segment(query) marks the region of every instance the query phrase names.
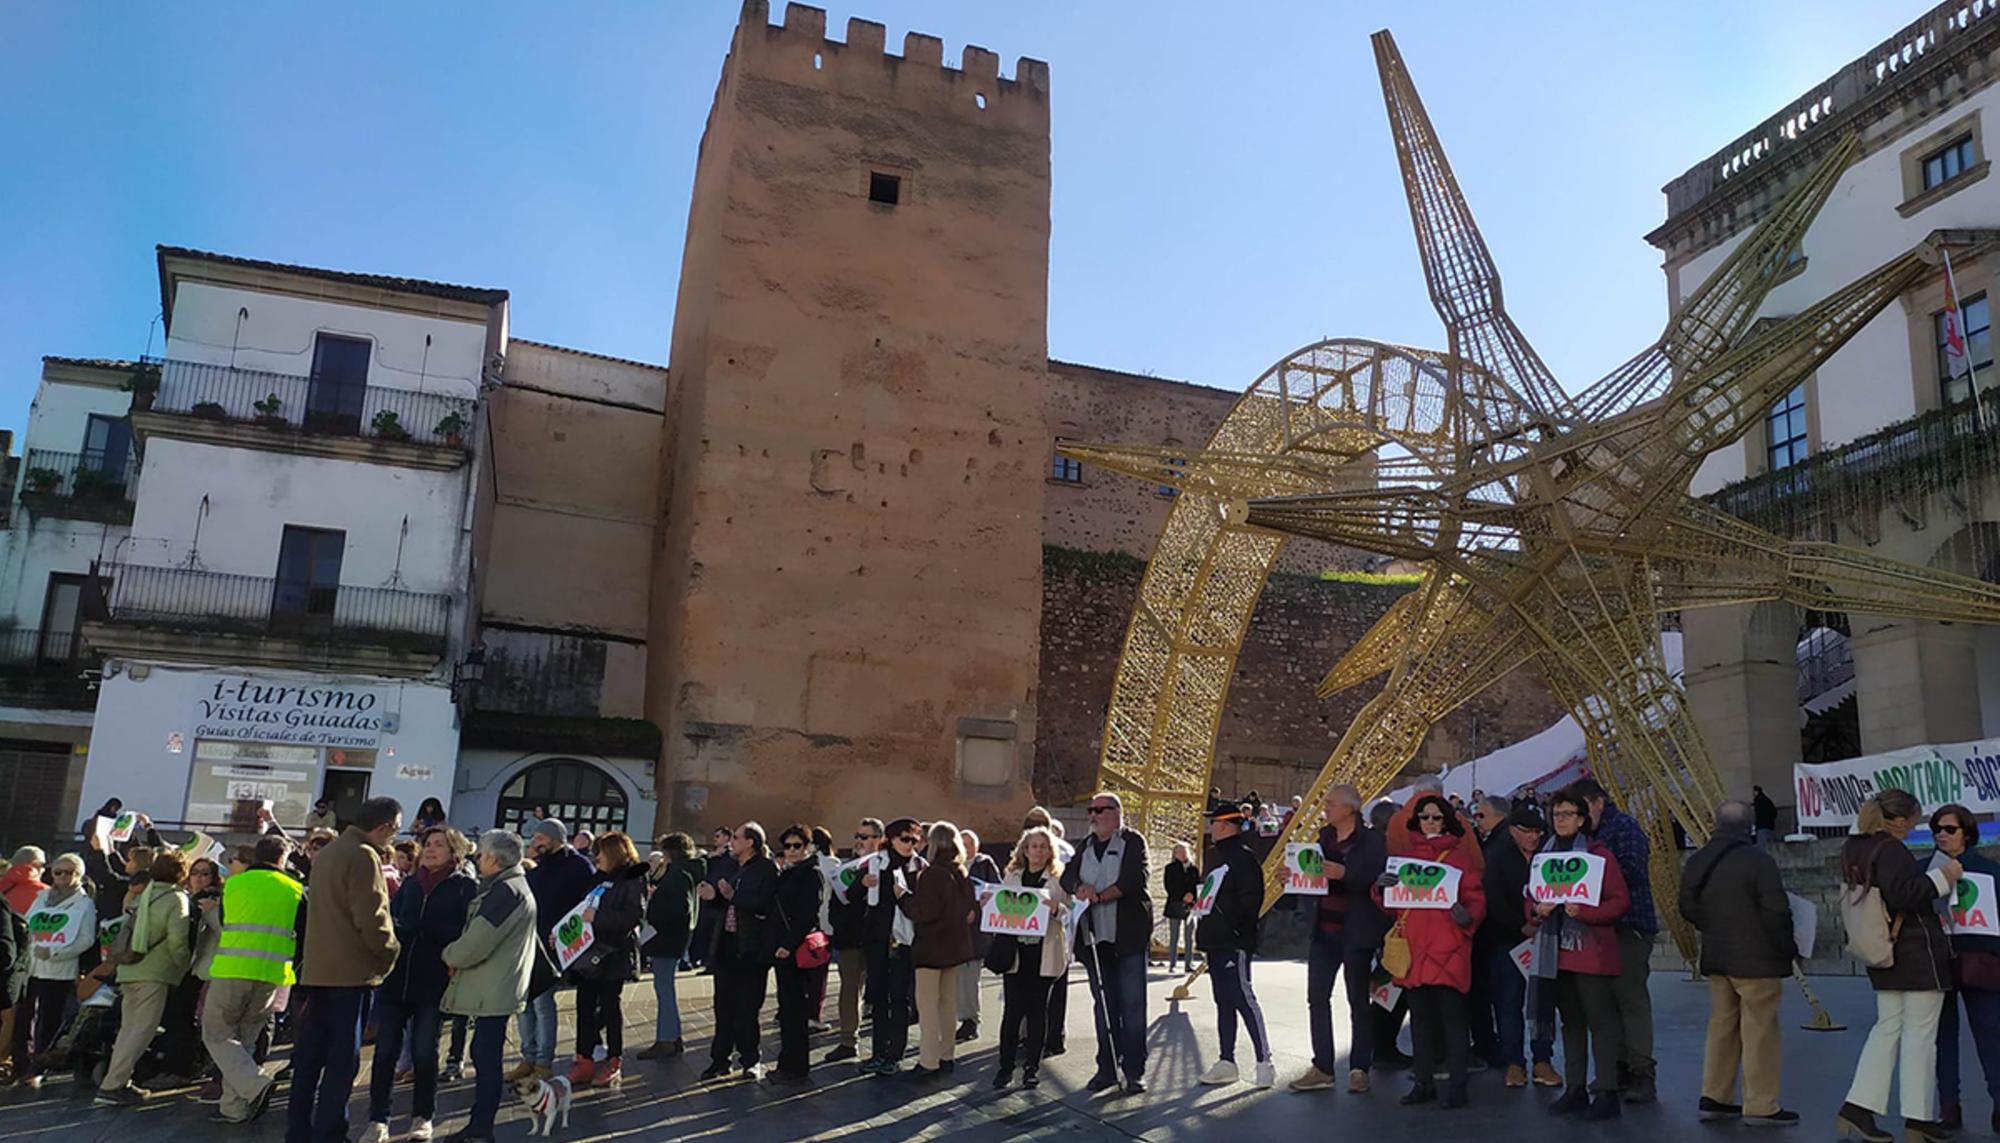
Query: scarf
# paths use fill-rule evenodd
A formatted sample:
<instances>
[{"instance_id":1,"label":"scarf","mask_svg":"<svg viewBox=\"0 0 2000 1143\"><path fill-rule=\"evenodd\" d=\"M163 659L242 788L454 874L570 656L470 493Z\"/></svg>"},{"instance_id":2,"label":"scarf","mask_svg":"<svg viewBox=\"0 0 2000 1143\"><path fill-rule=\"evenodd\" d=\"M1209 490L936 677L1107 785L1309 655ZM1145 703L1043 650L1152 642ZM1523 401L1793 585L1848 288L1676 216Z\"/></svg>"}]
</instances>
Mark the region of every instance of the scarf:
<instances>
[{"instance_id":1,"label":"scarf","mask_svg":"<svg viewBox=\"0 0 2000 1143\"><path fill-rule=\"evenodd\" d=\"M454 871L449 865L442 869L434 870L420 863L416 868L414 874L422 892L427 897L439 885L451 876Z\"/></svg>"}]
</instances>

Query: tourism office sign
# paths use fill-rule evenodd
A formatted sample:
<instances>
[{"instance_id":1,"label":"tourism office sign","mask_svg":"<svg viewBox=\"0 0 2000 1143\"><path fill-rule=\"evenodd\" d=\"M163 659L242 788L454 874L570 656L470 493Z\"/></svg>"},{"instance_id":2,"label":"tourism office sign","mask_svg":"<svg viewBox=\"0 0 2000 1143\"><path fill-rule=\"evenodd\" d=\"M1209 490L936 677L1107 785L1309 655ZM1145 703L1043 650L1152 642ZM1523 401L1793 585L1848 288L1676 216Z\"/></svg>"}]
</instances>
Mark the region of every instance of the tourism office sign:
<instances>
[{"instance_id":1,"label":"tourism office sign","mask_svg":"<svg viewBox=\"0 0 2000 1143\"><path fill-rule=\"evenodd\" d=\"M375 749L392 719L386 689L333 683L306 685L225 674L201 691L194 709L196 739Z\"/></svg>"},{"instance_id":2,"label":"tourism office sign","mask_svg":"<svg viewBox=\"0 0 2000 1143\"><path fill-rule=\"evenodd\" d=\"M1924 745L1830 763L1794 765L1794 782L1799 827L1852 828L1862 803L1879 790L1896 787L1912 794L1927 808L1949 803L1962 804L1981 817L2000 813L2000 738L1945 745Z\"/></svg>"}]
</instances>

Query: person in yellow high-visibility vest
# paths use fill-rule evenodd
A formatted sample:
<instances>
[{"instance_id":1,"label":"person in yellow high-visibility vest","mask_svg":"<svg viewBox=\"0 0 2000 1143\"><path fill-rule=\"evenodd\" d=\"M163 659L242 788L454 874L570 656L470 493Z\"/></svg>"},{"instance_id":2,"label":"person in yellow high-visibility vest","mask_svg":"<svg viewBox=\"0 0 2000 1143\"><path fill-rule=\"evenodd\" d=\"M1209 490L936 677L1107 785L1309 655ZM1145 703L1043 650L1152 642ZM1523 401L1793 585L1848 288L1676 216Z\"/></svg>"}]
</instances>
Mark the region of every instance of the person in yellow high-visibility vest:
<instances>
[{"instance_id":1,"label":"person in yellow high-visibility vest","mask_svg":"<svg viewBox=\"0 0 2000 1143\"><path fill-rule=\"evenodd\" d=\"M263 1073L251 1050L271 1016L272 996L279 987L294 984L299 935L304 929L304 885L282 870L288 844L282 836L266 835L255 844L252 867L225 880L221 904L221 930L202 1016L203 1041L221 1074L223 1092L218 1113L229 1122L249 1122L263 1113L272 1093L273 1081Z\"/></svg>"}]
</instances>

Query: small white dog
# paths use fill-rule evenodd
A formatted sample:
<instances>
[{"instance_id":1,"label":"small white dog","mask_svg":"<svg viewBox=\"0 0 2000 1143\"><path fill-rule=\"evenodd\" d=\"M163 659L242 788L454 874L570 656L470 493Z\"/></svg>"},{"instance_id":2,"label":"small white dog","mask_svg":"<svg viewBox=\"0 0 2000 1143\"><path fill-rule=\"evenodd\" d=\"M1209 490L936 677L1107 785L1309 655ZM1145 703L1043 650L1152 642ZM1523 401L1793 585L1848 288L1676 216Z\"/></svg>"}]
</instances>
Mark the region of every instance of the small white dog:
<instances>
[{"instance_id":1,"label":"small white dog","mask_svg":"<svg viewBox=\"0 0 2000 1143\"><path fill-rule=\"evenodd\" d=\"M566 1077L558 1075L546 1080L528 1078L515 1083L516 1094L527 1107L531 1120L530 1137L538 1133L546 1138L551 1137L559 1119L562 1127L567 1129L572 1098L572 1085Z\"/></svg>"}]
</instances>

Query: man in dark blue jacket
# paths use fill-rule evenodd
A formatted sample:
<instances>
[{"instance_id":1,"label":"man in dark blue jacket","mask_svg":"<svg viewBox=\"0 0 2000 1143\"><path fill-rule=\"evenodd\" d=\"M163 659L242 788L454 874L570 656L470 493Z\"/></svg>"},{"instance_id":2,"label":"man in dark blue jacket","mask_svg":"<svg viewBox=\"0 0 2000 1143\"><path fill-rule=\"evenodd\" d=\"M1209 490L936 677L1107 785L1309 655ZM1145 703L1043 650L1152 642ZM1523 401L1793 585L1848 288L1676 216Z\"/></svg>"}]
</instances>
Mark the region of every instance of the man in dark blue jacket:
<instances>
[{"instance_id":1,"label":"man in dark blue jacket","mask_svg":"<svg viewBox=\"0 0 2000 1143\"><path fill-rule=\"evenodd\" d=\"M1317 899L1309 953L1307 993L1314 1065L1289 1086L1298 1091L1325 1090L1334 1085L1336 1051L1331 998L1336 979L1343 976L1350 1019L1349 1090L1367 1092L1376 1040L1370 994L1372 964L1390 924L1369 889L1387 866L1383 837L1362 819L1360 796L1353 786L1339 785L1328 791L1324 804L1325 822L1317 838L1324 862L1329 892Z\"/></svg>"},{"instance_id":2,"label":"man in dark blue jacket","mask_svg":"<svg viewBox=\"0 0 2000 1143\"><path fill-rule=\"evenodd\" d=\"M567 826L557 818L544 818L535 825L528 847L536 864L525 876L535 904L539 938L546 947L553 927L575 908L597 883L597 872L591 861L570 846ZM551 1078L556 1052L557 1022L555 990L550 988L529 1001L518 1019L523 1061L507 1076L509 1082L531 1077Z\"/></svg>"}]
</instances>

